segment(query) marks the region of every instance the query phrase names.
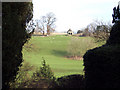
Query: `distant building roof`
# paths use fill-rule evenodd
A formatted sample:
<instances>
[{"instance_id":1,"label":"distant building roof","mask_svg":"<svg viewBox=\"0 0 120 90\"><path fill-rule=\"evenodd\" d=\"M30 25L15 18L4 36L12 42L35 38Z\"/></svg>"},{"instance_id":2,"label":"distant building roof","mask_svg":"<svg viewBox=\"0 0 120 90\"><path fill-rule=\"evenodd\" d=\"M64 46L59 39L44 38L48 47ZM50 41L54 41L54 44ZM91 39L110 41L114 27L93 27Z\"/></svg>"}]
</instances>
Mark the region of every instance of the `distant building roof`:
<instances>
[{"instance_id":1,"label":"distant building roof","mask_svg":"<svg viewBox=\"0 0 120 90\"><path fill-rule=\"evenodd\" d=\"M74 32L70 29L66 32L68 33L72 33Z\"/></svg>"}]
</instances>

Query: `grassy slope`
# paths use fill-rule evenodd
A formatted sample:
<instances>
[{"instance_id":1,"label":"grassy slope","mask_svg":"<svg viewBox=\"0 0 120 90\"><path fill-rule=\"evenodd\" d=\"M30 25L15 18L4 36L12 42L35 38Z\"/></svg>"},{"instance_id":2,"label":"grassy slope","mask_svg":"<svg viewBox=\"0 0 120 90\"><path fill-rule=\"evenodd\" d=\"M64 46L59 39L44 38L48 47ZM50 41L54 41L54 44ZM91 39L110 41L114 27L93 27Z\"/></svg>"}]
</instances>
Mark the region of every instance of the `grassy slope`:
<instances>
[{"instance_id":1,"label":"grassy slope","mask_svg":"<svg viewBox=\"0 0 120 90\"><path fill-rule=\"evenodd\" d=\"M38 67L40 67L42 59L43 56L44 58L45 59L47 64L49 64L54 73L56 77L59 77L64 75L75 74L83 74L83 61L80 61L70 60L63 57L67 54L66 49L68 48L66 48L71 37L69 36L70 37L64 36L53 36L45 37L33 36L30 41L29 44L30 46L31 44L32 49L29 49L29 50L25 48L23 50L23 56L24 60L28 62L32 65ZM81 40L84 37L80 37Z\"/></svg>"}]
</instances>

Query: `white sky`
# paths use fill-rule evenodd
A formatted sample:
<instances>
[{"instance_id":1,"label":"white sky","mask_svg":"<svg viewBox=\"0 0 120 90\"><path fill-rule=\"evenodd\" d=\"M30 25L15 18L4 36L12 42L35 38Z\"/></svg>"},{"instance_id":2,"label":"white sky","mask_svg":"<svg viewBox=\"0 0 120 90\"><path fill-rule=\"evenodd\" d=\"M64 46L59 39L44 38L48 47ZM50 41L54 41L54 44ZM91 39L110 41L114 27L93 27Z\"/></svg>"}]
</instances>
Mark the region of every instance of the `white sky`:
<instances>
[{"instance_id":1,"label":"white sky","mask_svg":"<svg viewBox=\"0 0 120 90\"><path fill-rule=\"evenodd\" d=\"M92 22L94 21L92 20L103 20L105 22L112 22L112 18L113 8L114 7L118 5L119 0L33 0L33 11L34 9L33 18L36 19L40 19L41 16L45 16L47 13L52 12L54 13L57 19L56 24L56 31L59 32L67 31L70 27L73 31L77 32L76 31L81 29L85 27Z\"/></svg>"}]
</instances>

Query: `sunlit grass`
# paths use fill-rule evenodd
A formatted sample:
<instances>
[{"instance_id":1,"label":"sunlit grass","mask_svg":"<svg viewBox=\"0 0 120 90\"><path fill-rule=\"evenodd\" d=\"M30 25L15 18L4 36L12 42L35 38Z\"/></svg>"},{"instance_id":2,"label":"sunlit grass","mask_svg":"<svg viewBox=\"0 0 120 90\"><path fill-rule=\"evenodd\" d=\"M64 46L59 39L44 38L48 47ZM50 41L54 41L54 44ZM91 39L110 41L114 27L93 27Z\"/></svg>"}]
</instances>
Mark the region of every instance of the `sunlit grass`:
<instances>
[{"instance_id":1,"label":"sunlit grass","mask_svg":"<svg viewBox=\"0 0 120 90\"><path fill-rule=\"evenodd\" d=\"M23 49L23 57L26 62L28 62L35 67L38 68L41 66L42 58L44 58L47 64L49 64L56 77L59 77L64 75L77 74L84 74L83 71L83 61L81 60L77 61L79 60L71 60L64 57L65 56L68 54L67 51L68 44L71 38L74 38L71 36L66 36L61 35L57 36L42 37L36 36L32 36L31 40L27 43L26 44ZM79 39L91 39L93 38L87 37L79 37ZM31 71L32 72L36 71L35 70L35 69Z\"/></svg>"}]
</instances>

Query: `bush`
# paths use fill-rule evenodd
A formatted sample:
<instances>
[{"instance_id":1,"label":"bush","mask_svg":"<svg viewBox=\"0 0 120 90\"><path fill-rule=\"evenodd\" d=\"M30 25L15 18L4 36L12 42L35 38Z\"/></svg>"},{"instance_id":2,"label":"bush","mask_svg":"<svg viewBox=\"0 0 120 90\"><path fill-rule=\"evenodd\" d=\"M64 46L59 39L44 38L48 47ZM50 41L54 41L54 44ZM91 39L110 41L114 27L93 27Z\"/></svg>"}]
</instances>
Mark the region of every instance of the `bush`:
<instances>
[{"instance_id":1,"label":"bush","mask_svg":"<svg viewBox=\"0 0 120 90\"><path fill-rule=\"evenodd\" d=\"M77 34L83 33L83 31L79 30L78 29Z\"/></svg>"},{"instance_id":2,"label":"bush","mask_svg":"<svg viewBox=\"0 0 120 90\"><path fill-rule=\"evenodd\" d=\"M120 44L120 22L118 23L117 23L112 27L112 31L110 32L110 36L108 40L107 41L107 45L115 45Z\"/></svg>"},{"instance_id":3,"label":"bush","mask_svg":"<svg viewBox=\"0 0 120 90\"><path fill-rule=\"evenodd\" d=\"M84 79L83 75L75 74L73 75L64 76L59 78L58 78L56 82L57 82L56 86L53 87L56 88L79 88L84 89Z\"/></svg>"},{"instance_id":4,"label":"bush","mask_svg":"<svg viewBox=\"0 0 120 90\"><path fill-rule=\"evenodd\" d=\"M43 58L42 67L41 65L40 69L36 70L35 74L34 72L33 75L34 80L36 78L41 78L39 79L43 78L48 79L50 80L54 78L54 75L49 65L46 65L46 63L44 59Z\"/></svg>"},{"instance_id":5,"label":"bush","mask_svg":"<svg viewBox=\"0 0 120 90\"><path fill-rule=\"evenodd\" d=\"M28 86L30 82L31 77L29 75L29 71L33 70L35 68L29 64L29 63L24 61L24 63L22 67L20 67L18 74L16 77L14 82L10 82L10 88L24 88Z\"/></svg>"},{"instance_id":6,"label":"bush","mask_svg":"<svg viewBox=\"0 0 120 90\"><path fill-rule=\"evenodd\" d=\"M97 39L99 40L97 41L101 41L108 40L108 39L110 35L111 26L105 25L101 25L97 26L97 27L95 31L94 30L93 36Z\"/></svg>"},{"instance_id":7,"label":"bush","mask_svg":"<svg viewBox=\"0 0 120 90\"><path fill-rule=\"evenodd\" d=\"M119 57L120 51L119 52L120 46L105 46L103 47L96 48L92 50L89 50L84 56L84 63L85 69L84 67L85 72L86 86L88 88L100 88L98 87L105 88L112 88L119 87L120 75L120 69L119 71L120 65L120 61Z\"/></svg>"},{"instance_id":8,"label":"bush","mask_svg":"<svg viewBox=\"0 0 120 90\"><path fill-rule=\"evenodd\" d=\"M8 89L9 87L9 82L15 81L14 80L17 74L17 71L19 71L19 66L20 68L22 61L23 63L22 54L22 47L26 41L30 38L31 35L27 33L26 28L26 23L27 23L32 19L32 15L33 7L32 2L7 2L3 2L2 5L2 16L5 16L3 17L2 18L2 49L2 80L2 89Z\"/></svg>"},{"instance_id":9,"label":"bush","mask_svg":"<svg viewBox=\"0 0 120 90\"><path fill-rule=\"evenodd\" d=\"M34 67L29 65L29 63L25 62L24 63L23 67L21 67L19 72L17 76L16 77L15 82L11 82L10 84L11 88L51 88L56 84L55 80L56 80L52 71L49 65L46 65L46 63L44 59L43 58L42 67L41 65L40 69L36 70L36 72L34 72L32 77L29 76L29 71L33 69Z\"/></svg>"},{"instance_id":10,"label":"bush","mask_svg":"<svg viewBox=\"0 0 120 90\"><path fill-rule=\"evenodd\" d=\"M54 74L51 69L49 65L47 65L43 57L42 67L41 65L40 69L36 70L36 72L34 72L32 78L32 83L27 87L31 87L32 85L32 88L52 88L55 83L55 79L56 80L54 76ZM42 86L41 84L42 82Z\"/></svg>"},{"instance_id":11,"label":"bush","mask_svg":"<svg viewBox=\"0 0 120 90\"><path fill-rule=\"evenodd\" d=\"M81 56L82 57L88 49L90 49L96 46L95 45L95 44L92 38L87 38L89 37L85 38L71 38L71 40L68 44L67 50L68 54L68 56L75 56L73 57Z\"/></svg>"},{"instance_id":12,"label":"bush","mask_svg":"<svg viewBox=\"0 0 120 90\"><path fill-rule=\"evenodd\" d=\"M85 87L88 88L120 88L120 69L119 71L120 65L120 23L117 23L113 26L110 37L108 40L106 44L101 47L90 50L84 55L84 63L85 69L84 67L85 73Z\"/></svg>"}]
</instances>

